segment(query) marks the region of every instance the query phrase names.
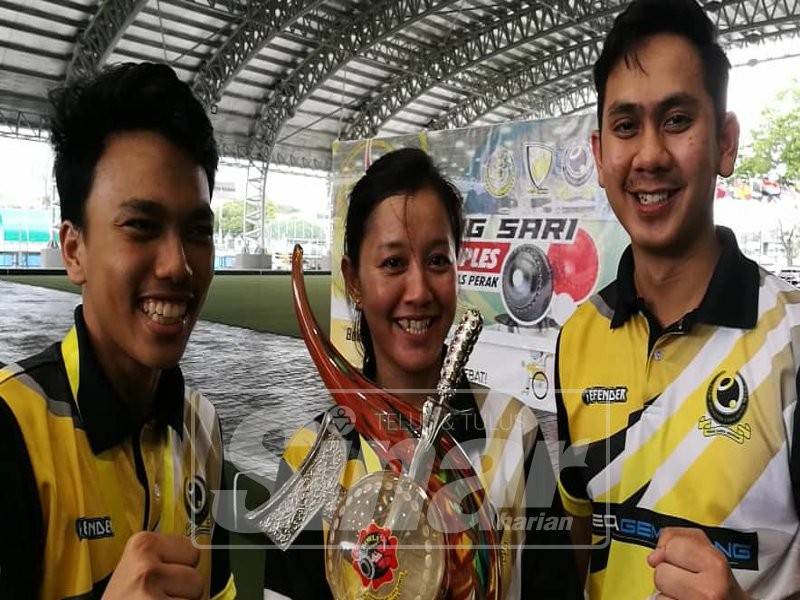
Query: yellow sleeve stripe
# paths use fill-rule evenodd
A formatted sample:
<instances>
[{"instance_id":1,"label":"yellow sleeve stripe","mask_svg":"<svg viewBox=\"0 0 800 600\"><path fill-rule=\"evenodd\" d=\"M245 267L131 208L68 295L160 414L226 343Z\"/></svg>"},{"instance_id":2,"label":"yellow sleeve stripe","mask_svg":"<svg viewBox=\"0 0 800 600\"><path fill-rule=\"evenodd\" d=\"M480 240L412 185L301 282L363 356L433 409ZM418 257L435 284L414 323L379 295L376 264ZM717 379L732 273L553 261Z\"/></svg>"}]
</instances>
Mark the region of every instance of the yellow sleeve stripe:
<instances>
[{"instance_id":1,"label":"yellow sleeve stripe","mask_svg":"<svg viewBox=\"0 0 800 600\"><path fill-rule=\"evenodd\" d=\"M366 471L363 463L357 459L349 459L346 463L340 477L340 485L346 489L348 489L366 475L367 471Z\"/></svg>"},{"instance_id":2,"label":"yellow sleeve stripe","mask_svg":"<svg viewBox=\"0 0 800 600\"><path fill-rule=\"evenodd\" d=\"M557 483L563 506L567 513L580 517L590 517L592 514L592 505L590 501L586 499L580 499L573 496L568 493L563 486L560 477Z\"/></svg>"},{"instance_id":3,"label":"yellow sleeve stripe","mask_svg":"<svg viewBox=\"0 0 800 600\"><path fill-rule=\"evenodd\" d=\"M79 353L77 331L74 325L62 341L61 346L62 359L64 363L68 378L69 383L73 398L77 405L79 382Z\"/></svg>"},{"instance_id":4,"label":"yellow sleeve stripe","mask_svg":"<svg viewBox=\"0 0 800 600\"><path fill-rule=\"evenodd\" d=\"M367 473L371 473L379 471L383 469L380 459L377 454L364 437L359 434L360 447Z\"/></svg>"},{"instance_id":5,"label":"yellow sleeve stripe","mask_svg":"<svg viewBox=\"0 0 800 600\"><path fill-rule=\"evenodd\" d=\"M292 438L284 451L283 460L296 472L300 467L312 448L319 432L303 427L296 432Z\"/></svg>"},{"instance_id":6,"label":"yellow sleeve stripe","mask_svg":"<svg viewBox=\"0 0 800 600\"><path fill-rule=\"evenodd\" d=\"M234 580L233 575L231 575L225 588L217 594L211 597L210 600L234 600L237 596L237 591Z\"/></svg>"}]
</instances>

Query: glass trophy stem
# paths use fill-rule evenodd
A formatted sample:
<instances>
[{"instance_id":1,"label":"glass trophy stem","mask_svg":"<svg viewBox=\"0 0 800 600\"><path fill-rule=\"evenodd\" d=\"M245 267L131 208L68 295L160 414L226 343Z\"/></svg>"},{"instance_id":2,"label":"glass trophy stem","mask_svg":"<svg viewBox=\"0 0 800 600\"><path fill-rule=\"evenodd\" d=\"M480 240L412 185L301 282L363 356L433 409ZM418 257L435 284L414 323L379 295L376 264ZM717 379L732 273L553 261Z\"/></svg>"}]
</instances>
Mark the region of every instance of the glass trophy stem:
<instances>
[{"instance_id":1,"label":"glass trophy stem","mask_svg":"<svg viewBox=\"0 0 800 600\"><path fill-rule=\"evenodd\" d=\"M294 496L287 493L286 510L295 505L306 511L313 508L306 500L298 500L298 495L317 493L309 482L325 474L341 496L331 524L326 553L326 575L336 598L359 598L382 582L368 578L378 572L393 578L392 571L385 571L394 552L408 556L409 564L424 563L421 573L441 582L444 591L431 587L437 598L441 594L452 600L466 598L485 600L500 598L499 552L494 528L493 513L488 497L463 449L442 426L450 416L448 406L481 326L480 314L470 310L457 329L444 360L436 397L427 399L421 410L375 385L346 360L321 329L309 305L302 273L302 248L296 245L292 260L292 291L299 327L318 372L336 404L345 408L355 430L369 443L386 469L362 477L345 493L339 486L338 460L331 453L312 450L301 469L306 480L294 482ZM308 514L281 516L292 534ZM465 514L477 520L466 537L458 522ZM420 530L404 527L419 514L432 521L423 523ZM372 512L364 498L379 499L380 515ZM438 568L426 566L436 552L444 553ZM412 542L415 531L428 540L422 549ZM364 538L352 539L352 526L357 523ZM449 489L455 481L463 492L456 498ZM411 576L405 583L409 590L418 583ZM446 474L439 469L444 456L447 460ZM387 552L380 554L372 544L377 543ZM409 444L419 430L418 444ZM376 556L383 556L376 564L369 562ZM438 534L440 542L429 543ZM359 520L370 516L372 523ZM440 513L439 502L446 508ZM393 526L399 527L396 537Z\"/></svg>"}]
</instances>

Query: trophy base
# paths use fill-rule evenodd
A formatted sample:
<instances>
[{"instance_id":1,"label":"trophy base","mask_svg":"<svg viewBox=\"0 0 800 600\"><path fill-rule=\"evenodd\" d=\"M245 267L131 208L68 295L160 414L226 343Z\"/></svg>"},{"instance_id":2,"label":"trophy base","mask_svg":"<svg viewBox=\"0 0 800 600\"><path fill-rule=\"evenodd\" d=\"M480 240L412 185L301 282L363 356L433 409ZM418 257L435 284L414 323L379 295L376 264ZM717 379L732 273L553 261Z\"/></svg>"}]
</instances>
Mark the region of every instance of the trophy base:
<instances>
[{"instance_id":1,"label":"trophy base","mask_svg":"<svg viewBox=\"0 0 800 600\"><path fill-rule=\"evenodd\" d=\"M326 547L326 577L336 600L368 599L417 600L434 600L441 597L446 586L447 556L441 516L422 487L410 478L387 471L367 475L350 488L346 498L333 517Z\"/></svg>"}]
</instances>

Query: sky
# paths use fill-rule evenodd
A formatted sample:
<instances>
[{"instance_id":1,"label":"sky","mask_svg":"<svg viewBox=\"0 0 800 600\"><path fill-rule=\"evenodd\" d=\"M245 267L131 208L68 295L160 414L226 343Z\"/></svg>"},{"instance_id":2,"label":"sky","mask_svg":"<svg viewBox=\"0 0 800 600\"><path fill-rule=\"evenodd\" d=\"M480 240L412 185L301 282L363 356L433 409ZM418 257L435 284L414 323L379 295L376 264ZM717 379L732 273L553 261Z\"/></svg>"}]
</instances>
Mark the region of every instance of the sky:
<instances>
[{"instance_id":1,"label":"sky","mask_svg":"<svg viewBox=\"0 0 800 600\"><path fill-rule=\"evenodd\" d=\"M767 43L729 51L728 56L733 68L730 76L728 98L729 110L735 112L739 120L742 133L741 142L746 143L750 140L750 132L761 123L761 112L773 103L780 91L791 86L793 80L800 84L800 39L794 38L779 42ZM753 66L745 66L749 60L761 60L778 56L792 56L784 59L758 63Z\"/></svg>"},{"instance_id":2,"label":"sky","mask_svg":"<svg viewBox=\"0 0 800 600\"><path fill-rule=\"evenodd\" d=\"M750 137L750 131L759 125L762 111L773 103L778 93L792 83L792 74L800 74L800 39L791 39L778 42L772 42L729 51L728 56L734 66L731 72L728 101L730 109L738 115L742 131L742 141L745 145ZM52 185L52 156L48 143L0 138L0 206L38 207L46 188ZM269 175L267 185L268 197L279 204L294 206L299 210L299 216L315 218L329 213L329 187L326 179L317 175L312 177L273 170ZM229 166L222 164L216 177L226 190L215 193L215 203L234 197L243 198L246 192L247 173L245 168ZM764 59L793 54L791 58L762 62L749 66L747 61Z\"/></svg>"}]
</instances>

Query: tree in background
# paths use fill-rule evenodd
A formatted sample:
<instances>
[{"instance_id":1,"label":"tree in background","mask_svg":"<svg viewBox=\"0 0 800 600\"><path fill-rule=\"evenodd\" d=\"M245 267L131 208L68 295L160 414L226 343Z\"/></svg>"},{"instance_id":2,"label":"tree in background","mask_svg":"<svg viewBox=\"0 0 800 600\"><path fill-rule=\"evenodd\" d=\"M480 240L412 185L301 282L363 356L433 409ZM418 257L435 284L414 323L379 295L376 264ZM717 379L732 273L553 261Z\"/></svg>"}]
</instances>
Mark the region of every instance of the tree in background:
<instances>
[{"instance_id":1,"label":"tree in background","mask_svg":"<svg viewBox=\"0 0 800 600\"><path fill-rule=\"evenodd\" d=\"M230 234L234 236L242 235L243 229L244 203L241 201L230 201L225 203L215 211L214 230L219 232L220 228L219 218L221 213L222 221L222 230L223 234ZM275 202L268 199L265 206L265 221L268 223L278 217L278 209Z\"/></svg>"},{"instance_id":2,"label":"tree in background","mask_svg":"<svg viewBox=\"0 0 800 600\"><path fill-rule=\"evenodd\" d=\"M777 219L778 233L778 237L785 255L788 266L793 266L797 252L800 239L800 227L797 222L785 224L781 219Z\"/></svg>"},{"instance_id":3,"label":"tree in background","mask_svg":"<svg viewBox=\"0 0 800 600\"><path fill-rule=\"evenodd\" d=\"M790 181L800 181L800 84L795 80L792 87L779 93L776 99L775 106L767 108L762 112L762 124L752 132L752 142L745 156L741 156L735 175L742 177L762 177L773 171L782 172L783 179Z\"/></svg>"},{"instance_id":4,"label":"tree in background","mask_svg":"<svg viewBox=\"0 0 800 600\"><path fill-rule=\"evenodd\" d=\"M269 222L277 218L280 212L278 204L274 201L268 198L265 205L265 221Z\"/></svg>"},{"instance_id":5,"label":"tree in background","mask_svg":"<svg viewBox=\"0 0 800 600\"><path fill-rule=\"evenodd\" d=\"M223 234L231 234L235 236L242 234L243 228L243 222L244 206L243 202L237 201L231 201L224 204L216 210L214 227L215 231L220 231L220 217L222 221L221 228Z\"/></svg>"}]
</instances>

